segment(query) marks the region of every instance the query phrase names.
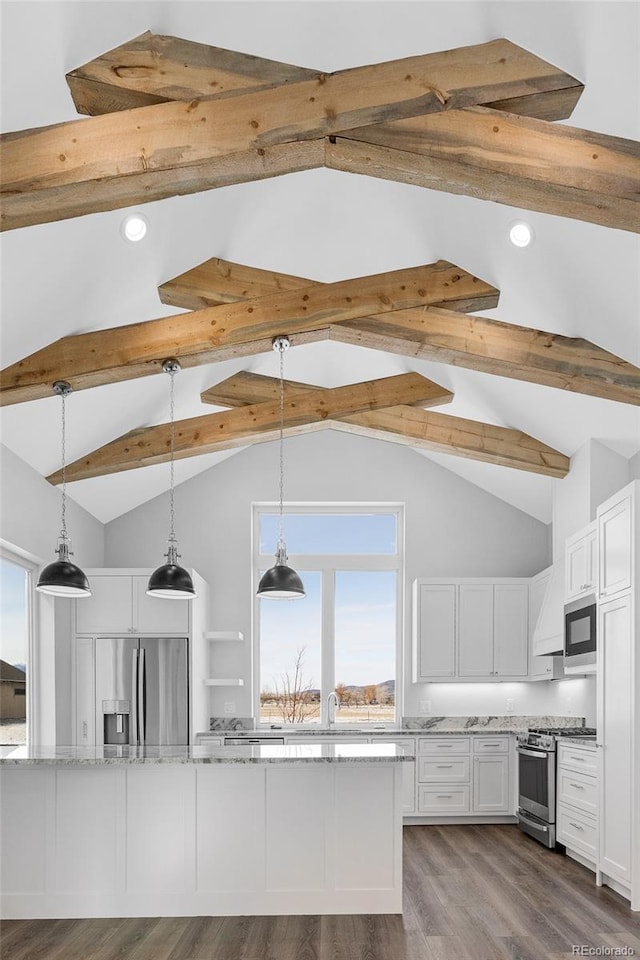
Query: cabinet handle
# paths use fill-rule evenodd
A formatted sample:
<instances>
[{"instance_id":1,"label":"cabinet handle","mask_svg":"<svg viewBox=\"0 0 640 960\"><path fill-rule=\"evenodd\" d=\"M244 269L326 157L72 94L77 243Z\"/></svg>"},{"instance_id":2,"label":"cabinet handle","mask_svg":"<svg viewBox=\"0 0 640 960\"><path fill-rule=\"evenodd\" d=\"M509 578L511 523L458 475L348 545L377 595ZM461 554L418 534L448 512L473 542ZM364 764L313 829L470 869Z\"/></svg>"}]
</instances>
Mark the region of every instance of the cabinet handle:
<instances>
[{"instance_id":1,"label":"cabinet handle","mask_svg":"<svg viewBox=\"0 0 640 960\"><path fill-rule=\"evenodd\" d=\"M83 721L82 724L82 738L87 740L88 736L88 725L87 721Z\"/></svg>"},{"instance_id":2,"label":"cabinet handle","mask_svg":"<svg viewBox=\"0 0 640 960\"><path fill-rule=\"evenodd\" d=\"M438 744L437 747L439 749L451 749L453 745L454 744Z\"/></svg>"},{"instance_id":3,"label":"cabinet handle","mask_svg":"<svg viewBox=\"0 0 640 960\"><path fill-rule=\"evenodd\" d=\"M485 743L483 748L498 748L501 744L493 743Z\"/></svg>"},{"instance_id":4,"label":"cabinet handle","mask_svg":"<svg viewBox=\"0 0 640 960\"><path fill-rule=\"evenodd\" d=\"M584 828L580 825L574 822L570 822L570 826L571 826L580 831L584 831Z\"/></svg>"},{"instance_id":5,"label":"cabinet handle","mask_svg":"<svg viewBox=\"0 0 640 960\"><path fill-rule=\"evenodd\" d=\"M448 794L444 795L437 795L437 798L440 799L448 799L452 797L452 795L451 794Z\"/></svg>"},{"instance_id":6,"label":"cabinet handle","mask_svg":"<svg viewBox=\"0 0 640 960\"><path fill-rule=\"evenodd\" d=\"M437 768L444 768L448 769L453 767L453 764L436 764Z\"/></svg>"},{"instance_id":7,"label":"cabinet handle","mask_svg":"<svg viewBox=\"0 0 640 960\"><path fill-rule=\"evenodd\" d=\"M572 782L569 785L579 790L584 790L585 788L583 785Z\"/></svg>"},{"instance_id":8,"label":"cabinet handle","mask_svg":"<svg viewBox=\"0 0 640 960\"><path fill-rule=\"evenodd\" d=\"M585 758L574 755L570 755L570 759L580 762L586 762Z\"/></svg>"}]
</instances>

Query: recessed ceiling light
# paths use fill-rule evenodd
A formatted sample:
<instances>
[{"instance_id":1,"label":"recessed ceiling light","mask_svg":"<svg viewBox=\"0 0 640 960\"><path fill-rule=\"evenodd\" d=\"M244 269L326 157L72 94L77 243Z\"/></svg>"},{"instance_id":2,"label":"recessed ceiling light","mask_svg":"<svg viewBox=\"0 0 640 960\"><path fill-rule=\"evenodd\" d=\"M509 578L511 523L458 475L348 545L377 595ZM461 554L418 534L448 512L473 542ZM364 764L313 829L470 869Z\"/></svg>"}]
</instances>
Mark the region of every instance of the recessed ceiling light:
<instances>
[{"instance_id":1,"label":"recessed ceiling light","mask_svg":"<svg viewBox=\"0 0 640 960\"><path fill-rule=\"evenodd\" d=\"M133 243L141 241L146 235L148 226L146 218L140 214L134 214L127 217L123 222L121 228L122 235L127 240Z\"/></svg>"},{"instance_id":2,"label":"recessed ceiling light","mask_svg":"<svg viewBox=\"0 0 640 960\"><path fill-rule=\"evenodd\" d=\"M511 243L517 247L522 248L529 246L533 241L533 231L530 225L521 221L513 223L510 227L509 232L509 238Z\"/></svg>"}]
</instances>

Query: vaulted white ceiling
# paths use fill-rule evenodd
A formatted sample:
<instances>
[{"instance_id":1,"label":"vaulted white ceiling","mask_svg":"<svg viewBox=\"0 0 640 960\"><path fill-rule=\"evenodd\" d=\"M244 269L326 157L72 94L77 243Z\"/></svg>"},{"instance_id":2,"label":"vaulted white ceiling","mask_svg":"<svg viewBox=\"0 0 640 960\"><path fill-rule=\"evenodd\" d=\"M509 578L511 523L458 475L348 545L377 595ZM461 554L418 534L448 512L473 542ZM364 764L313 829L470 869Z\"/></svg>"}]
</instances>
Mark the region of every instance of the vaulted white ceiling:
<instances>
[{"instance_id":1,"label":"vaulted white ceiling","mask_svg":"<svg viewBox=\"0 0 640 960\"><path fill-rule=\"evenodd\" d=\"M148 238L133 246L120 236L123 210L10 231L1 238L3 368L65 335L140 321L179 312L160 303L157 286L212 256L329 282L447 258L501 290L500 307L484 314L507 322L585 338L640 366L640 242L635 234L444 193L323 169L151 203L141 208L149 222ZM2 131L25 129L77 118L64 76L69 70L148 30L310 67L334 70L506 37L582 80L586 88L568 124L630 139L640 139L639 5L625 2L385 2L187 2L6 2L2 4ZM415 369L456 392L445 412L522 430L570 456L592 436L628 457L640 449L640 411L635 407L433 363L328 342L293 348L286 356L286 376L328 387ZM71 461L131 429L167 420L167 378L150 377L79 392L69 399L68 456ZM3 442L44 476L59 468L59 400L52 398L4 408L1 421ZM104 523L168 488L168 468L164 465L71 484L69 494ZM547 523L551 515L552 479L443 455L424 454ZM199 391L243 368L277 376L277 356L266 355L190 369L176 379L178 418L212 411L200 403ZM238 452L230 451L178 462L175 473L179 482ZM520 217L534 226L535 243L519 251L508 240L508 226Z\"/></svg>"}]
</instances>

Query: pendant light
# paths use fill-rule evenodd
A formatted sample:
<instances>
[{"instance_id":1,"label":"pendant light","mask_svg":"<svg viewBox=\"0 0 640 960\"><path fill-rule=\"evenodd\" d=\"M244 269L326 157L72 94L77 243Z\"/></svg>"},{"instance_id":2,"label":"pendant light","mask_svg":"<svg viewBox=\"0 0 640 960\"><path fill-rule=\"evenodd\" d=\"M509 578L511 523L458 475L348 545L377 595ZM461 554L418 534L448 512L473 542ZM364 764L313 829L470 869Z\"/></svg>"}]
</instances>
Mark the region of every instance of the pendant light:
<instances>
[{"instance_id":1,"label":"pendant light","mask_svg":"<svg viewBox=\"0 0 640 960\"><path fill-rule=\"evenodd\" d=\"M59 559L51 563L42 570L36 588L39 592L58 597L79 598L91 596L90 586L87 578L83 571L68 559L72 555L71 542L67 534L66 523L66 398L72 391L70 384L65 381L56 381L53 385L53 392L61 398L62 404L61 427L62 491L61 520L61 529L56 550Z\"/></svg>"},{"instance_id":2,"label":"pendant light","mask_svg":"<svg viewBox=\"0 0 640 960\"><path fill-rule=\"evenodd\" d=\"M179 558L177 541L175 537L174 520L174 449L175 445L174 406L174 384L175 374L181 370L180 363L175 359L166 359L163 364L163 371L170 375L170 517L167 559L167 563L157 568L150 577L146 593L150 596L167 599L191 599L196 596L192 580L188 572L176 562Z\"/></svg>"},{"instance_id":3,"label":"pendant light","mask_svg":"<svg viewBox=\"0 0 640 960\"><path fill-rule=\"evenodd\" d=\"M283 512L284 490L284 354L291 344L287 336L280 336L273 339L273 349L279 353L280 357L280 486L279 513L279 533L276 551L276 564L265 573L260 581L257 592L257 596L264 599L298 599L305 596L304 586L298 574L289 566L283 530L284 522Z\"/></svg>"}]
</instances>

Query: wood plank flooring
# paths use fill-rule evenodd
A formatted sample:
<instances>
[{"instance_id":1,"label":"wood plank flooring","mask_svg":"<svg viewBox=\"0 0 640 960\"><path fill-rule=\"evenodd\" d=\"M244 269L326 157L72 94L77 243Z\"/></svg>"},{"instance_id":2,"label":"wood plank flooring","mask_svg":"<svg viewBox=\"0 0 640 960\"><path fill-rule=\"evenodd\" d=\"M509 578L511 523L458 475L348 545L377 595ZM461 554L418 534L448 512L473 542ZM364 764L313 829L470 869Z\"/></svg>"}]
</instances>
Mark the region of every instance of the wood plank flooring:
<instances>
[{"instance_id":1,"label":"wood plank flooring","mask_svg":"<svg viewBox=\"0 0 640 960\"><path fill-rule=\"evenodd\" d=\"M404 831L404 915L370 916L243 917L4 921L0 933L1 960L569 960L573 945L597 948L629 947L640 957L640 914L630 912L627 902L609 889L596 887L591 873L569 859L550 852L511 826L407 826Z\"/></svg>"}]
</instances>

